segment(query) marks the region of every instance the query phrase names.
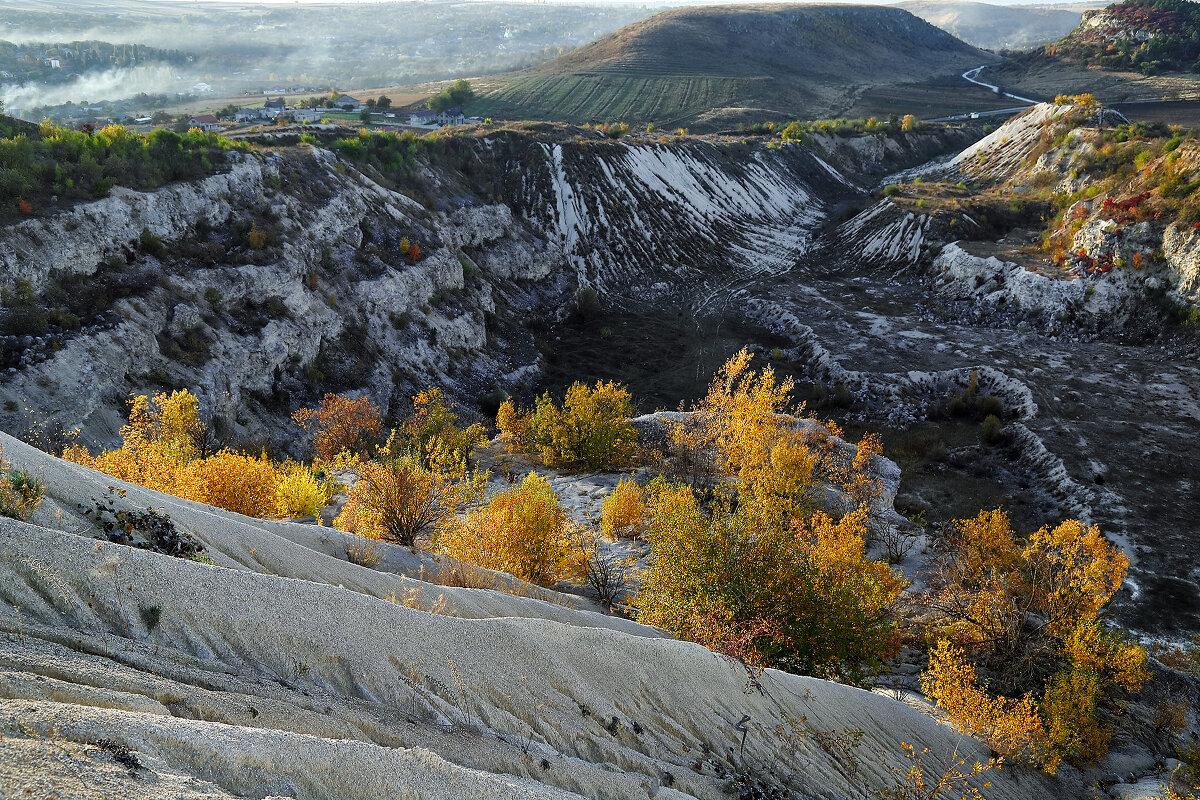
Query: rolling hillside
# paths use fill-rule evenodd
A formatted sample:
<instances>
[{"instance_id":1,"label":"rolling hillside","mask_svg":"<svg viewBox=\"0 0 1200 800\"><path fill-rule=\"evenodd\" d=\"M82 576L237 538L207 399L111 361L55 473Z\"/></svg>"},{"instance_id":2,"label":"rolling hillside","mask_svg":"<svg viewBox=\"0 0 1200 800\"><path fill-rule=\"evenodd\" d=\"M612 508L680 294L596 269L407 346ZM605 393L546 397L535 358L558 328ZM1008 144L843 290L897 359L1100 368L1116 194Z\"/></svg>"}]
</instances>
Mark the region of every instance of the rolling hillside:
<instances>
[{"instance_id":1,"label":"rolling hillside","mask_svg":"<svg viewBox=\"0 0 1200 800\"><path fill-rule=\"evenodd\" d=\"M1044 44L1060 39L1079 25L1083 11L1100 5L1081 4L1062 7L1002 6L979 2L957 2L953 0L908 0L896 5L976 47L993 49L1030 47Z\"/></svg>"},{"instance_id":2,"label":"rolling hillside","mask_svg":"<svg viewBox=\"0 0 1200 800\"><path fill-rule=\"evenodd\" d=\"M1034 96L1088 93L1107 104L1187 103L1175 109L1157 109L1150 116L1171 123L1185 123L1195 115L1200 95L1200 4L1186 0L1129 0L1085 13L1079 26L1057 41L1005 62L1000 68L987 71L992 80Z\"/></svg>"},{"instance_id":3,"label":"rolling hillside","mask_svg":"<svg viewBox=\"0 0 1200 800\"><path fill-rule=\"evenodd\" d=\"M663 125L721 125L740 118L814 118L836 116L853 106L863 91L874 86L920 81L951 74L995 59L899 8L867 6L807 5L720 6L671 10L626 27L546 64L518 74L483 96L471 110L488 116L584 122L622 121Z\"/></svg>"}]
</instances>

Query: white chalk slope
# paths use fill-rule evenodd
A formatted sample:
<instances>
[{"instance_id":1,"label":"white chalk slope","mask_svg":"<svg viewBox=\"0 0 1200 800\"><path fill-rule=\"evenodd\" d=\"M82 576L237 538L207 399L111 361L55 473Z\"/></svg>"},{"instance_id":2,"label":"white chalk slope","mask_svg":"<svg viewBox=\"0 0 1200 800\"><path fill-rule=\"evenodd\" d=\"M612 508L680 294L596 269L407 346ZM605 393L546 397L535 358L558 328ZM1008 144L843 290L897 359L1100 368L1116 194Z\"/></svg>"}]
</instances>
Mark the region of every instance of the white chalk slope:
<instances>
[{"instance_id":1,"label":"white chalk slope","mask_svg":"<svg viewBox=\"0 0 1200 800\"><path fill-rule=\"evenodd\" d=\"M44 478L49 492L32 525L0 518L0 795L145 798L184 797L409 798L724 798L732 771L788 786L804 797L870 797L889 780L885 764L902 765L900 741L931 747L930 763L941 763L955 750L970 760L986 756L984 749L901 701L824 681L767 671L760 691L748 690L745 671L725 658L627 621L499 592L431 586L401 575L419 571L423 557L392 547L376 570L347 563L340 534L316 527L257 521L128 486L129 502L165 508L179 526L201 538L217 567L97 541L75 509L118 481L51 457L0 434L7 460ZM791 751L776 740L776 725L803 716L816 731L863 730L855 775L810 737ZM1049 797L1063 789L1027 772L1014 783L1008 770L991 776L990 799ZM443 593L454 617L399 606L383 598L415 589L427 606ZM745 747L737 725L746 716Z\"/></svg>"}]
</instances>

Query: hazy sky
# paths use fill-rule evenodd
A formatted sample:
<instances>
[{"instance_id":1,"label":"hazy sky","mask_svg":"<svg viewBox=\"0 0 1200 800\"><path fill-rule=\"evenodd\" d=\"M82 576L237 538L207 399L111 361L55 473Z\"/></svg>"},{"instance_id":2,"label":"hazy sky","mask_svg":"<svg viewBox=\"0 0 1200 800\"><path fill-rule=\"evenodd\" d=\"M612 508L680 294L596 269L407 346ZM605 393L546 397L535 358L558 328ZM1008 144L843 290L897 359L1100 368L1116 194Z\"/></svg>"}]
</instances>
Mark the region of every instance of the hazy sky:
<instances>
[{"instance_id":1,"label":"hazy sky","mask_svg":"<svg viewBox=\"0 0 1200 800\"><path fill-rule=\"evenodd\" d=\"M581 5L628 4L652 7L677 7L682 6L774 2L789 2L793 0L455 0L461 2L500 3L509 2ZM253 0L247 3L230 2L230 0L139 0L143 2L176 5L220 5L244 8L260 5L286 5L311 4L330 5L376 3L386 3L387 0L293 0ZM68 8L74 5L94 10L98 10L111 4L101 0L83 0L77 4L69 1L53 0L49 2L34 0L25 7L31 11L39 6L52 6L60 8ZM1094 6L1107 4L1107 0L1080 4L1079 0L986 0L990 5L1063 5L1084 4ZM900 0L816 0L820 2L830 2L886 5ZM129 6L130 2L112 2L112 7ZM426 2L443 2L446 0L422 0Z\"/></svg>"}]
</instances>

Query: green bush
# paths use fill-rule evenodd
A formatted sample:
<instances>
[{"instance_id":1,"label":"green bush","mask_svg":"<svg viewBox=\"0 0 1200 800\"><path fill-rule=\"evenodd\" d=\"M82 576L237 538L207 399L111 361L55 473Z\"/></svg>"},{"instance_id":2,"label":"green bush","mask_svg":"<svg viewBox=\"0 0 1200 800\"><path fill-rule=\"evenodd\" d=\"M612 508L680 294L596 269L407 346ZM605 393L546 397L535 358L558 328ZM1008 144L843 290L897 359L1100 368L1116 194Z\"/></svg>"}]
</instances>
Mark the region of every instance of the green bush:
<instances>
[{"instance_id":1,"label":"green bush","mask_svg":"<svg viewBox=\"0 0 1200 800\"><path fill-rule=\"evenodd\" d=\"M44 493L44 484L20 470L11 469L0 478L0 515L21 520L28 520L41 501Z\"/></svg>"},{"instance_id":2,"label":"green bush","mask_svg":"<svg viewBox=\"0 0 1200 800\"><path fill-rule=\"evenodd\" d=\"M0 124L0 190L13 197L20 196L37 208L55 195L61 200L87 200L107 196L113 186L120 185L139 190L152 190L172 181L191 180L211 173L226 162L225 151L243 147L213 133L194 130L181 134L161 129L147 135L132 133L123 127L111 125L93 133L72 130L45 123L35 128Z\"/></svg>"},{"instance_id":3,"label":"green bush","mask_svg":"<svg viewBox=\"0 0 1200 800\"><path fill-rule=\"evenodd\" d=\"M1002 424L1000 419L994 415L988 415L983 421L980 426L980 438L986 444L993 444L999 441L1002 437Z\"/></svg>"}]
</instances>

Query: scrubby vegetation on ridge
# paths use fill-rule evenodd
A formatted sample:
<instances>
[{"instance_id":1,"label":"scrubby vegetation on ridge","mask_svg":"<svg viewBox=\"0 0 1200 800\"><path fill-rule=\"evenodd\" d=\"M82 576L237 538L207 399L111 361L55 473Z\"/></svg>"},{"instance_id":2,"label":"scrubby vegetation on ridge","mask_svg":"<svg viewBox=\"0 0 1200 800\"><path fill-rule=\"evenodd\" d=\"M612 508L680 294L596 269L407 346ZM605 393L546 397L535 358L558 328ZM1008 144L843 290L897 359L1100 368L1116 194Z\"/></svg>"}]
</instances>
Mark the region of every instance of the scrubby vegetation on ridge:
<instances>
[{"instance_id":1,"label":"scrubby vegetation on ridge","mask_svg":"<svg viewBox=\"0 0 1200 800\"><path fill-rule=\"evenodd\" d=\"M1200 73L1200 8L1189 0L1124 0L1085 15L1083 23L1060 41L1046 46L1045 53L1080 61L1107 69L1135 69L1151 76L1165 70L1188 70Z\"/></svg>"},{"instance_id":2,"label":"scrubby vegetation on ridge","mask_svg":"<svg viewBox=\"0 0 1200 800\"><path fill-rule=\"evenodd\" d=\"M193 129L183 134L161 129L147 135L132 133L123 126L111 125L96 131L74 131L45 122L33 132L24 124L9 123L0 117L0 194L11 200L0 211L0 216L33 214L56 196L61 202L106 197L113 186L150 190L174 181L195 179L210 174L224 165L228 150L245 146L227 140L215 133Z\"/></svg>"},{"instance_id":3,"label":"scrubby vegetation on ridge","mask_svg":"<svg viewBox=\"0 0 1200 800\"><path fill-rule=\"evenodd\" d=\"M1070 520L1019 536L999 509L960 521L937 540L915 591L898 571L869 555L883 521L874 509L883 489L873 469L881 447L872 435L855 446L842 443L838 426L804 418L790 380L778 381L769 366L757 372L745 349L719 370L704 400L668 426L655 451L635 449L629 393L618 384L574 385L561 406L545 395L534 412L502 405L500 438L509 448L566 468L609 469L642 461L661 467L657 478L622 479L604 502L599 531L571 517L552 485L534 469L502 490L488 490L490 475L472 464L474 451L487 440L481 425L463 426L444 394L433 388L414 397L414 412L381 443L382 421L370 401L329 394L319 407L295 414L312 436L317 459L311 466L233 452L202 453L196 398L184 391L134 399L122 447L93 456L74 445L65 457L149 487L256 516L319 514L333 491L331 472L350 476L349 499L333 524L348 533L347 558L370 568L380 561L376 541L431 548L472 564L546 586L587 585L608 604L626 603L636 618L725 654L747 667L750 686L767 666L870 686L903 644L926 653L922 689L960 729L980 737L1005 759L1054 773L1062 763L1092 764L1105 755L1126 703L1151 679L1145 651L1104 620L1103 611L1124 578L1129 561L1093 526ZM617 536L645 542L645 563L617 555L609 538Z\"/></svg>"}]
</instances>

